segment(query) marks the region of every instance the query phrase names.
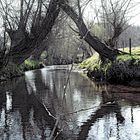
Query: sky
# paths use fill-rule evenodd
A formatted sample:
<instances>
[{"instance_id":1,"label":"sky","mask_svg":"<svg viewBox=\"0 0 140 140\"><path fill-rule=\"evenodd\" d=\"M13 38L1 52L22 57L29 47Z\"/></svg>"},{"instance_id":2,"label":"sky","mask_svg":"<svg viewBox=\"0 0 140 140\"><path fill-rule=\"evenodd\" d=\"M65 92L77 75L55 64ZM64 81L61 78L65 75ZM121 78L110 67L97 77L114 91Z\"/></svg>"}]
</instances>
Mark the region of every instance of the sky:
<instances>
[{"instance_id":1,"label":"sky","mask_svg":"<svg viewBox=\"0 0 140 140\"><path fill-rule=\"evenodd\" d=\"M133 7L129 14L129 16L130 16L132 17L130 21L129 19L129 24L140 26L140 0L132 0L132 3L136 6L134 7ZM99 1L101 0L96 1L98 0L92 0L88 5L86 8L85 13L84 11L84 16L86 20L86 21L90 21L94 19L96 16L94 13L95 13L94 8L97 7L95 8L100 10L101 6ZM126 0L121 0L124 1ZM95 21L96 23L96 20Z\"/></svg>"},{"instance_id":2,"label":"sky","mask_svg":"<svg viewBox=\"0 0 140 140\"><path fill-rule=\"evenodd\" d=\"M95 17L95 12L94 10L96 6L96 9L100 9L101 8L100 3L102 1L107 1L105 0L91 0L91 1L86 7L85 13L84 16L86 20L86 21L90 21L93 20L96 16ZM130 16L134 16L133 17L129 22L131 24L138 25L140 26L140 0L131 0L133 4L134 4L138 3L139 3L139 5L137 4L137 6L135 6L135 8L131 11ZM6 0L9 1L13 1L14 6L19 6L20 4L20 0ZM118 0L121 1L130 1L128 0ZM113 0L111 1L115 1L117 0ZM80 0L82 1L84 0Z\"/></svg>"}]
</instances>

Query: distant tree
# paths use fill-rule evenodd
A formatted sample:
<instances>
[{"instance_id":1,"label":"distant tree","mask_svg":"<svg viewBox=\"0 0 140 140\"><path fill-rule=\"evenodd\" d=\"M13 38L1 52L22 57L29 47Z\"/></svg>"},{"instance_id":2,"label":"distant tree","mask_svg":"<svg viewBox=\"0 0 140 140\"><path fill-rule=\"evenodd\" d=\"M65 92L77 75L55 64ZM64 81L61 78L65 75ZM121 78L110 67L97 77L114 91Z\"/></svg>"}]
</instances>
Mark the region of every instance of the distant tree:
<instances>
[{"instance_id":1,"label":"distant tree","mask_svg":"<svg viewBox=\"0 0 140 140\"><path fill-rule=\"evenodd\" d=\"M101 3L102 10L101 13L101 22L103 25L105 29L104 38L106 45L113 49L117 48L119 36L129 27L129 23L128 25L129 20L133 17L127 16L129 15L131 10L134 9L135 5L134 5L132 0L102 0Z\"/></svg>"},{"instance_id":2,"label":"distant tree","mask_svg":"<svg viewBox=\"0 0 140 140\"><path fill-rule=\"evenodd\" d=\"M139 46L140 44L140 26L136 26L134 25L132 26L132 25L128 27L130 28L128 28L119 36L118 47L128 47L129 45L129 38L133 39L132 40L132 47Z\"/></svg>"}]
</instances>

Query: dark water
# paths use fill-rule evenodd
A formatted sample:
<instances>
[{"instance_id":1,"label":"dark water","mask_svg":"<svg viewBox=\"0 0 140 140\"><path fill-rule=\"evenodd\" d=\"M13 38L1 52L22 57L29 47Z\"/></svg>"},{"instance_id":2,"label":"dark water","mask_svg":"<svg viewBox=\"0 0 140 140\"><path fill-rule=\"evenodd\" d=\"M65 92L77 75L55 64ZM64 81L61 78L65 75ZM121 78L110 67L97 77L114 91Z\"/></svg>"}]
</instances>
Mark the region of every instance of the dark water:
<instances>
[{"instance_id":1,"label":"dark water","mask_svg":"<svg viewBox=\"0 0 140 140\"><path fill-rule=\"evenodd\" d=\"M56 67L52 66L39 70L26 72L25 77L11 81L6 84L0 85L0 140L48 140L51 134L55 124L56 120L59 120L56 128L54 134L54 138L56 135L56 139L75 140L75 139L82 140L140 140L140 88L135 88L119 86L106 85L102 85L92 82L85 76L81 74L76 72L72 72L69 79L67 89L66 87L67 79L69 71L65 69L67 67ZM66 92L64 93L65 88Z\"/></svg>"}]
</instances>

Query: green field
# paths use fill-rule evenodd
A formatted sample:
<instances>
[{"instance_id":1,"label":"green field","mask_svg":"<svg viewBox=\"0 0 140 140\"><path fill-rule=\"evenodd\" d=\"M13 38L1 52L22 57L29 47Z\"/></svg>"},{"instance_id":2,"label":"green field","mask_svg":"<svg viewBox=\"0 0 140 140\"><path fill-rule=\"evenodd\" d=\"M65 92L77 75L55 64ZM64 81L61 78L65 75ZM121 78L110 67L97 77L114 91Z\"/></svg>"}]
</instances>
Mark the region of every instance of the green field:
<instances>
[{"instance_id":1,"label":"green field","mask_svg":"<svg viewBox=\"0 0 140 140\"><path fill-rule=\"evenodd\" d=\"M120 60L125 61L134 59L137 60L135 59L140 59L140 46L136 46L138 47L132 47L131 51L131 55L127 54L123 55L119 55L117 58L117 60ZM119 50L129 53L129 48L127 47L128 48L121 49Z\"/></svg>"},{"instance_id":2,"label":"green field","mask_svg":"<svg viewBox=\"0 0 140 140\"><path fill-rule=\"evenodd\" d=\"M132 47L132 49L131 50L133 55L138 54L136 55L140 55L140 46L136 46L138 47ZM129 53L129 48L127 47L128 48L121 49L119 50Z\"/></svg>"}]
</instances>

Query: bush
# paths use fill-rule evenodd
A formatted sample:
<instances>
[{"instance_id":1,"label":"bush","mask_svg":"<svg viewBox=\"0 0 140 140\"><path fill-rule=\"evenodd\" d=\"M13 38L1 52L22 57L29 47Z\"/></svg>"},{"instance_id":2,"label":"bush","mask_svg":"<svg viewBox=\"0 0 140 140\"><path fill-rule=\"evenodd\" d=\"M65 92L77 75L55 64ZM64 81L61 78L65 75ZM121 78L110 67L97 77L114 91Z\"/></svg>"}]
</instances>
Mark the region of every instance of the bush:
<instances>
[{"instance_id":1,"label":"bush","mask_svg":"<svg viewBox=\"0 0 140 140\"><path fill-rule=\"evenodd\" d=\"M28 59L26 60L25 61L21 66L21 69L23 69L23 71L34 70L35 69L39 69L44 67L42 63L41 62Z\"/></svg>"}]
</instances>

